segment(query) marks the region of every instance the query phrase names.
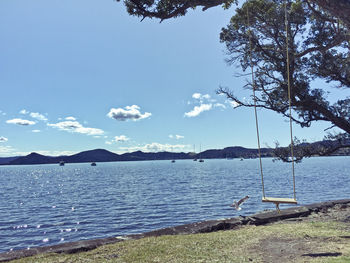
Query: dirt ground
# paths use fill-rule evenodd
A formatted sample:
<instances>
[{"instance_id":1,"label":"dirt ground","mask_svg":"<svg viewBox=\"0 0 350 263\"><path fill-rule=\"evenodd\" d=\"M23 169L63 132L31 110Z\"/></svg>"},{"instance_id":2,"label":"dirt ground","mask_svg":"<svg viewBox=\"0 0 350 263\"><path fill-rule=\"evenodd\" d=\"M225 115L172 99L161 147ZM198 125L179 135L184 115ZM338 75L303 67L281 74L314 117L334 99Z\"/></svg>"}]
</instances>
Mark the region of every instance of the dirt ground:
<instances>
[{"instance_id":1,"label":"dirt ground","mask_svg":"<svg viewBox=\"0 0 350 263\"><path fill-rule=\"evenodd\" d=\"M286 238L275 236L262 240L257 246L253 248L255 253L260 254L264 258L264 262L272 263L277 262L344 262L350 262L350 258L349 255L344 255L344 251L349 252L350 250L350 204L341 204L328 209L324 209L317 213L313 213L309 216L284 220L271 224L284 224L300 222L335 222L340 223L344 234L338 235L332 235L317 237L311 237L306 233L303 237L293 238Z\"/></svg>"}]
</instances>

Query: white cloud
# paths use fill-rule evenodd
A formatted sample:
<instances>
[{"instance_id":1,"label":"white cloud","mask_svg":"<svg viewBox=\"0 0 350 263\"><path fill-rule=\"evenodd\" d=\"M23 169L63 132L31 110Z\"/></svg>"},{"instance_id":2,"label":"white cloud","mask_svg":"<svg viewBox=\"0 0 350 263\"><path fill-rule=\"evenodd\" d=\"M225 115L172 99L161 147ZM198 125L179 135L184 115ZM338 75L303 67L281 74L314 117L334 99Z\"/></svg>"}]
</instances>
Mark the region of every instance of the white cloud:
<instances>
[{"instance_id":1,"label":"white cloud","mask_svg":"<svg viewBox=\"0 0 350 263\"><path fill-rule=\"evenodd\" d=\"M24 109L19 112L19 113L24 115L29 114L32 118L42 121L46 121L48 120L44 115L37 112L30 112Z\"/></svg>"},{"instance_id":2,"label":"white cloud","mask_svg":"<svg viewBox=\"0 0 350 263\"><path fill-rule=\"evenodd\" d=\"M94 128L84 127L83 125L76 121L64 121L53 124L46 124L49 126L57 128L60 130L66 131L74 133L78 133L90 135L100 135L104 134L104 131L100 129L96 128Z\"/></svg>"},{"instance_id":3,"label":"white cloud","mask_svg":"<svg viewBox=\"0 0 350 263\"><path fill-rule=\"evenodd\" d=\"M121 136L116 136L110 141L106 141L105 143L109 145L114 144L112 143L125 142L130 140L130 138L128 138L128 137L124 135L119 135Z\"/></svg>"},{"instance_id":4,"label":"white cloud","mask_svg":"<svg viewBox=\"0 0 350 263\"><path fill-rule=\"evenodd\" d=\"M169 137L169 138L174 139L172 138L178 139L182 139L185 137L181 135L174 135L170 134Z\"/></svg>"},{"instance_id":5,"label":"white cloud","mask_svg":"<svg viewBox=\"0 0 350 263\"><path fill-rule=\"evenodd\" d=\"M192 96L192 98L196 99L201 101L201 103L205 100L210 100L211 98L212 97L208 94L201 95L203 94L200 93L194 93ZM213 101L215 101L214 99Z\"/></svg>"},{"instance_id":6,"label":"white cloud","mask_svg":"<svg viewBox=\"0 0 350 263\"><path fill-rule=\"evenodd\" d=\"M40 130L36 129L31 131L34 133L38 133L42 131Z\"/></svg>"},{"instance_id":7,"label":"white cloud","mask_svg":"<svg viewBox=\"0 0 350 263\"><path fill-rule=\"evenodd\" d=\"M111 108L110 112L106 115L109 117L119 121L124 121L131 120L135 121L147 118L151 116L152 114L148 112L143 113L143 114L139 111L140 109L140 107L136 105L131 105L133 106L126 106L125 109L121 108Z\"/></svg>"},{"instance_id":8,"label":"white cloud","mask_svg":"<svg viewBox=\"0 0 350 263\"><path fill-rule=\"evenodd\" d=\"M29 115L33 118L38 119L36 120L46 121L48 120L45 116L39 113L35 112L31 112Z\"/></svg>"},{"instance_id":9,"label":"white cloud","mask_svg":"<svg viewBox=\"0 0 350 263\"><path fill-rule=\"evenodd\" d=\"M209 94L193 93L192 96L193 99L195 99L194 103L199 104L199 106L195 106L191 111L185 113L184 116L187 117L195 117L202 113L202 112L212 110L210 109L217 107L221 107L225 105L218 103L217 103L213 105L216 101L215 99L211 99L211 97ZM187 103L190 104L192 103Z\"/></svg>"},{"instance_id":10,"label":"white cloud","mask_svg":"<svg viewBox=\"0 0 350 263\"><path fill-rule=\"evenodd\" d=\"M224 109L226 109L226 106L224 104L220 103L216 103L215 105L214 103L214 107L220 107Z\"/></svg>"},{"instance_id":11,"label":"white cloud","mask_svg":"<svg viewBox=\"0 0 350 263\"><path fill-rule=\"evenodd\" d=\"M0 137L0 143L3 142L9 141L8 140L8 138L1 136Z\"/></svg>"},{"instance_id":12,"label":"white cloud","mask_svg":"<svg viewBox=\"0 0 350 263\"><path fill-rule=\"evenodd\" d=\"M124 142L129 140L129 138L124 135L119 135L121 136L115 136L114 139L115 142Z\"/></svg>"},{"instance_id":13,"label":"white cloud","mask_svg":"<svg viewBox=\"0 0 350 263\"><path fill-rule=\"evenodd\" d=\"M239 106L239 104L233 101L229 100L225 100L225 102L223 103L217 102L217 100L216 99L212 99L210 95L209 94L193 93L192 98L194 99L193 103L198 104L200 105L194 107L191 111L184 113L185 117L195 117L202 113L202 112L212 110L210 109L218 108L227 109L227 103L231 107L235 108ZM192 102L188 102L188 104L192 104Z\"/></svg>"},{"instance_id":14,"label":"white cloud","mask_svg":"<svg viewBox=\"0 0 350 263\"><path fill-rule=\"evenodd\" d=\"M4 156L9 157L9 155L14 156L13 153L14 149L10 146L0 146L0 156Z\"/></svg>"},{"instance_id":15,"label":"white cloud","mask_svg":"<svg viewBox=\"0 0 350 263\"><path fill-rule=\"evenodd\" d=\"M25 126L32 125L36 124L36 122L28 120L21 119L19 118L14 118L16 119L7 120L6 123L13 124L21 125Z\"/></svg>"},{"instance_id":16,"label":"white cloud","mask_svg":"<svg viewBox=\"0 0 350 263\"><path fill-rule=\"evenodd\" d=\"M240 104L235 101L230 100L226 100L226 101L231 107L235 108L239 106Z\"/></svg>"},{"instance_id":17,"label":"white cloud","mask_svg":"<svg viewBox=\"0 0 350 263\"><path fill-rule=\"evenodd\" d=\"M192 98L196 99L200 99L201 98L201 94L199 93L194 93L192 96Z\"/></svg>"},{"instance_id":18,"label":"white cloud","mask_svg":"<svg viewBox=\"0 0 350 263\"><path fill-rule=\"evenodd\" d=\"M34 152L38 153L42 155L51 156L64 156L76 154L78 152L72 151L59 151L55 150L57 151L43 150L38 150Z\"/></svg>"},{"instance_id":19,"label":"white cloud","mask_svg":"<svg viewBox=\"0 0 350 263\"><path fill-rule=\"evenodd\" d=\"M168 144L162 144L154 142L152 143L143 145L143 146L124 147L120 147L121 150L124 150L130 152L138 151L149 152L156 152L169 151L167 152L174 151L181 151L185 149L191 147L188 145L182 145L178 144L174 145Z\"/></svg>"},{"instance_id":20,"label":"white cloud","mask_svg":"<svg viewBox=\"0 0 350 263\"><path fill-rule=\"evenodd\" d=\"M77 119L75 117L69 116L70 117L66 117L65 120L69 120L74 121Z\"/></svg>"},{"instance_id":21,"label":"white cloud","mask_svg":"<svg viewBox=\"0 0 350 263\"><path fill-rule=\"evenodd\" d=\"M212 104L202 104L199 106L195 106L194 109L189 112L186 112L185 115L187 117L195 117L199 115L201 113L205 111L208 111L212 109Z\"/></svg>"}]
</instances>

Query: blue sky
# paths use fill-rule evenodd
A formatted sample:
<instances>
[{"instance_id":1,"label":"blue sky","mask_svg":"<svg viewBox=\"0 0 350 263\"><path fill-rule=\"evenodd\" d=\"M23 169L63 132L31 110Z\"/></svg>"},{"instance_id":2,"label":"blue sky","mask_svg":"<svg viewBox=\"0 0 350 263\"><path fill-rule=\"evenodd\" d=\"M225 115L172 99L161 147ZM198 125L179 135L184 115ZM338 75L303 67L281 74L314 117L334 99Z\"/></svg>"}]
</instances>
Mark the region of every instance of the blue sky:
<instances>
[{"instance_id":1,"label":"blue sky","mask_svg":"<svg viewBox=\"0 0 350 263\"><path fill-rule=\"evenodd\" d=\"M225 11L219 7L203 12L199 10L191 11L184 17L161 22L147 19L142 22L137 18L128 15L123 4L110 0L91 1L45 0L2 0L0 4L0 81L1 93L0 116L0 156L12 156L37 152L50 155L69 154L97 148L103 148L118 153L138 150L149 151L192 151L195 144L198 153L200 143L203 150L237 145L256 148L256 139L253 109L234 108L224 97L216 95L215 91L220 85L232 88L240 98L249 97L250 92L242 88L246 79L233 76L241 70L225 63L225 46L218 41L221 28L227 25L235 9ZM286 120L274 113L259 110L262 146L273 146L276 139L284 146L289 143L289 126ZM319 123L308 129L302 129L295 126L294 135L313 141L322 139L327 124Z\"/></svg>"}]
</instances>

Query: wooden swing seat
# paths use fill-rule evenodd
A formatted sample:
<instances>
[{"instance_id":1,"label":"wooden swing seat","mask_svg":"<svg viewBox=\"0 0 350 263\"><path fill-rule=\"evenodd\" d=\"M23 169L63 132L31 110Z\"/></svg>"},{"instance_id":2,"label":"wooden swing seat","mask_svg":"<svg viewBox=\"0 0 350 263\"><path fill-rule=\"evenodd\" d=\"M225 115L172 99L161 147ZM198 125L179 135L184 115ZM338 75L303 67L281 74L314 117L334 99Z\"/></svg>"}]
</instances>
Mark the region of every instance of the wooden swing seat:
<instances>
[{"instance_id":1,"label":"wooden swing seat","mask_svg":"<svg viewBox=\"0 0 350 263\"><path fill-rule=\"evenodd\" d=\"M297 204L297 200L292 198L283 198L267 197L262 197L262 202L266 202L275 203L277 212L280 212L279 205L280 203L289 204Z\"/></svg>"},{"instance_id":2,"label":"wooden swing seat","mask_svg":"<svg viewBox=\"0 0 350 263\"><path fill-rule=\"evenodd\" d=\"M263 197L262 200L262 202L267 202L278 203L295 204L297 204L297 200L296 200L292 198L283 198L267 197Z\"/></svg>"}]
</instances>

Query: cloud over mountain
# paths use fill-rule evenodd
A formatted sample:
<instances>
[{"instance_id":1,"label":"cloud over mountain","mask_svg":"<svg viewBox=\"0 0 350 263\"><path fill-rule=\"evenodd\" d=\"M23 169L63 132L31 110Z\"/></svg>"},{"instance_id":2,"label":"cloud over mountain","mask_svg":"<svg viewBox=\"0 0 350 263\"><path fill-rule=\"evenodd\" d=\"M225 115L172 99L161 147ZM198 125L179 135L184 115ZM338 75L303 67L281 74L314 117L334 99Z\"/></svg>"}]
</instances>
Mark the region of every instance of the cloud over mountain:
<instances>
[{"instance_id":1,"label":"cloud over mountain","mask_svg":"<svg viewBox=\"0 0 350 263\"><path fill-rule=\"evenodd\" d=\"M174 138L177 139L182 139L185 137L181 135L173 135L171 134L170 133L169 138L174 139Z\"/></svg>"},{"instance_id":2,"label":"cloud over mountain","mask_svg":"<svg viewBox=\"0 0 350 263\"><path fill-rule=\"evenodd\" d=\"M63 121L53 124L47 124L48 126L56 128L60 130L66 131L74 133L79 133L89 135L100 135L104 134L104 131L100 129L96 128L93 128L85 127L77 121Z\"/></svg>"},{"instance_id":3,"label":"cloud over mountain","mask_svg":"<svg viewBox=\"0 0 350 263\"><path fill-rule=\"evenodd\" d=\"M15 151L14 150L11 146L10 146L0 146L0 156L7 156Z\"/></svg>"},{"instance_id":4,"label":"cloud over mountain","mask_svg":"<svg viewBox=\"0 0 350 263\"><path fill-rule=\"evenodd\" d=\"M130 140L130 138L128 138L128 137L124 135L119 135L121 136L116 136L111 140L105 142L105 143L110 145L114 143L125 142Z\"/></svg>"},{"instance_id":5,"label":"cloud over mountain","mask_svg":"<svg viewBox=\"0 0 350 263\"><path fill-rule=\"evenodd\" d=\"M124 142L129 140L129 138L124 135L119 135L121 136L115 136L114 139L115 142Z\"/></svg>"},{"instance_id":6,"label":"cloud over mountain","mask_svg":"<svg viewBox=\"0 0 350 263\"><path fill-rule=\"evenodd\" d=\"M111 108L111 109L107 115L109 117L119 121L124 121L131 120L135 121L147 118L151 116L152 114L148 112L146 112L142 114L140 111L140 107L136 105L131 105L133 106L127 106L123 109L124 108Z\"/></svg>"},{"instance_id":7,"label":"cloud over mountain","mask_svg":"<svg viewBox=\"0 0 350 263\"><path fill-rule=\"evenodd\" d=\"M152 152L156 152L169 151L167 152L175 151L179 151L190 147L187 145L176 144L176 145L167 144L163 144L154 142L152 143L138 146L126 147L120 147L121 150L124 150L132 152L135 151Z\"/></svg>"}]
</instances>

